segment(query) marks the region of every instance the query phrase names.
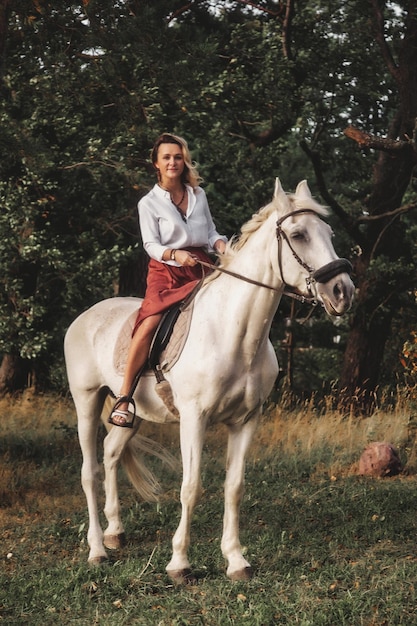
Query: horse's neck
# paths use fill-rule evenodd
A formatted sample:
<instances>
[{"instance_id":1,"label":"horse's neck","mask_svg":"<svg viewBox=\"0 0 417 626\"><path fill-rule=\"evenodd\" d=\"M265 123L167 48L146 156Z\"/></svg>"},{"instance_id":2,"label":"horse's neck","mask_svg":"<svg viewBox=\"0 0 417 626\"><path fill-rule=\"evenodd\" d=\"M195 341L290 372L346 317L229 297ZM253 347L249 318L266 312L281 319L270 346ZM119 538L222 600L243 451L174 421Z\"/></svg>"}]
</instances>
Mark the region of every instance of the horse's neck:
<instances>
[{"instance_id":1,"label":"horse's neck","mask_svg":"<svg viewBox=\"0 0 417 626\"><path fill-rule=\"evenodd\" d=\"M269 231L264 227L263 232L257 232L252 235L227 266L228 270L257 282L274 287L274 290L247 282L241 279L226 274L222 274L206 287L205 305L211 312L216 311L216 319L225 331L237 332L240 336L240 340L251 344L259 342L268 336L271 324L282 294L283 286L270 262L271 252L271 246L275 243Z\"/></svg>"}]
</instances>

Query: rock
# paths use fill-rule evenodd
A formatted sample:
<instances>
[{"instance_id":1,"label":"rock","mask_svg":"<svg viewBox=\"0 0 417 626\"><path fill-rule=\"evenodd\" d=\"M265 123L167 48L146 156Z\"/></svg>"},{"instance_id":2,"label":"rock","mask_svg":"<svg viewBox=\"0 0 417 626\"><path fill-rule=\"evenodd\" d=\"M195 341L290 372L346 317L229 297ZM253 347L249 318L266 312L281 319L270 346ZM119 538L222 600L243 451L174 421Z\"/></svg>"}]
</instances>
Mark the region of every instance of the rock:
<instances>
[{"instance_id":1,"label":"rock","mask_svg":"<svg viewBox=\"0 0 417 626\"><path fill-rule=\"evenodd\" d=\"M399 474L403 469L402 464L397 451L392 444L385 442L371 442L364 450L360 458L358 473L361 475L379 477L393 476Z\"/></svg>"}]
</instances>

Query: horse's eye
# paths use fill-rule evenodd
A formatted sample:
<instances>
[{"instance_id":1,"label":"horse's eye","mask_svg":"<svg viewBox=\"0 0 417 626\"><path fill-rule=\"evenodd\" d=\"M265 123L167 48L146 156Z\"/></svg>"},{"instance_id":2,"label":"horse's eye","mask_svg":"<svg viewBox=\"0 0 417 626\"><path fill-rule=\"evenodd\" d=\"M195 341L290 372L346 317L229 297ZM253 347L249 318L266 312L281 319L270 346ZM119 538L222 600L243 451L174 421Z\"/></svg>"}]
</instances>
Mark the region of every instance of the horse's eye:
<instances>
[{"instance_id":1,"label":"horse's eye","mask_svg":"<svg viewBox=\"0 0 417 626\"><path fill-rule=\"evenodd\" d=\"M295 231L291 234L291 238L294 240L296 240L300 241L305 239L305 235L304 232L300 231Z\"/></svg>"}]
</instances>

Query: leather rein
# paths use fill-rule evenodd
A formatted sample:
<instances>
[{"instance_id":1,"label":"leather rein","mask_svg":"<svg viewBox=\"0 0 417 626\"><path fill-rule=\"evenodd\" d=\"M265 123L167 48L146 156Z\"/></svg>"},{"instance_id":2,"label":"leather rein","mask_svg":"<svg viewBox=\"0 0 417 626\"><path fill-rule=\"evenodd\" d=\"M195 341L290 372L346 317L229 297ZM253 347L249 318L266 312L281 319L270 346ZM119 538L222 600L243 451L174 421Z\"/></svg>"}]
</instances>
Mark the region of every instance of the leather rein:
<instances>
[{"instance_id":1,"label":"leather rein","mask_svg":"<svg viewBox=\"0 0 417 626\"><path fill-rule=\"evenodd\" d=\"M348 259L340 258L330 262L317 270L305 263L294 249L286 233L282 228L282 224L287 218L306 213L312 213L318 215L313 209L299 209L291 212L278 219L276 223L276 234L278 245L278 262L282 280L286 284L283 276L282 257L282 244L284 240L287 244L293 256L296 260L308 273L306 280L307 291L311 295L305 296L297 291L293 291L284 288L283 295L287 296L303 303L307 303L313 306L318 306L317 292L315 286L316 283L326 283L338 274L346 272L350 275L354 269ZM273 286L263 283L213 264L198 260L201 265L216 271L226 274L254 285L266 288L279 293L281 290Z\"/></svg>"}]
</instances>

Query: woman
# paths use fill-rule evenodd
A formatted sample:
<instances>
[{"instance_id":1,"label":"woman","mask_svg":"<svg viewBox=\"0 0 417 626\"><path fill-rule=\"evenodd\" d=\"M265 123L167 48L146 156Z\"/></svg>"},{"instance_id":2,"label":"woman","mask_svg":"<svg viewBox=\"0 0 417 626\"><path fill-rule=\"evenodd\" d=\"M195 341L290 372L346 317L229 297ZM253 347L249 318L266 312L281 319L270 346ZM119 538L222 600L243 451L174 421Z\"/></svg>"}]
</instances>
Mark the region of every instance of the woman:
<instances>
[{"instance_id":1,"label":"woman","mask_svg":"<svg viewBox=\"0 0 417 626\"><path fill-rule=\"evenodd\" d=\"M158 182L149 193L140 200L138 206L140 228L144 247L150 258L145 296L136 320L119 398L109 419L112 424L123 427L132 426L128 411L128 403L123 400L128 395L136 375L146 363L153 336L164 311L187 296L204 274L203 267L198 261L211 262L206 250L223 254L227 238L218 234L210 212L205 193L199 185L201 179L192 161L186 140L166 132L157 139L151 153L152 163L156 171Z\"/></svg>"}]
</instances>

